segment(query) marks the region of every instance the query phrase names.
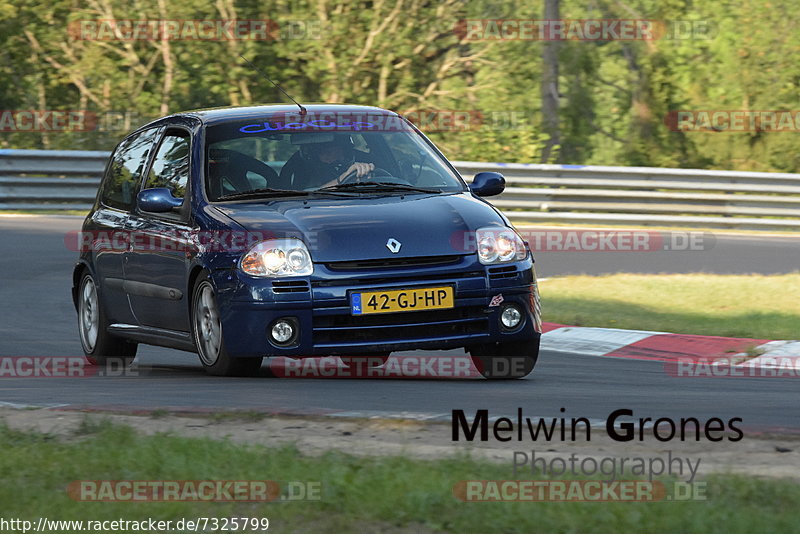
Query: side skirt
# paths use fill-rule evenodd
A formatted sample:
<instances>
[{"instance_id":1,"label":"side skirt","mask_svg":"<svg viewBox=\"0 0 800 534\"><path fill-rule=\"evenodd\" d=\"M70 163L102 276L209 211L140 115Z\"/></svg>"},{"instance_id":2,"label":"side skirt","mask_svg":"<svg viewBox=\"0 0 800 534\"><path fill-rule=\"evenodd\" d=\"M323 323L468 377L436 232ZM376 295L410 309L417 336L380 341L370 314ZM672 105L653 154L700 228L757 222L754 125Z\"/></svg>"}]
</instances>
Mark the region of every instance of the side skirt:
<instances>
[{"instance_id":1,"label":"side skirt","mask_svg":"<svg viewBox=\"0 0 800 534\"><path fill-rule=\"evenodd\" d=\"M107 330L110 334L136 342L192 352L196 352L196 348L190 333L170 330L152 327L116 323L109 326Z\"/></svg>"}]
</instances>

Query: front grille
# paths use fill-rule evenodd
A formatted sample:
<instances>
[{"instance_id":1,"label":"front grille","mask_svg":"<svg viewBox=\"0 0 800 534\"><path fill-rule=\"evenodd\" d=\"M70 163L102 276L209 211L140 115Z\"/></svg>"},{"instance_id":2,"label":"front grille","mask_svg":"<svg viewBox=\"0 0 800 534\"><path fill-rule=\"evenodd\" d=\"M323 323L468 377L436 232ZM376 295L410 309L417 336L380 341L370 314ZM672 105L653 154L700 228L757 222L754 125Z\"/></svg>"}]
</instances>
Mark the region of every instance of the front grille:
<instances>
[{"instance_id":1,"label":"front grille","mask_svg":"<svg viewBox=\"0 0 800 534\"><path fill-rule=\"evenodd\" d=\"M484 333L488 331L488 319L482 306L470 306L450 309L394 313L359 316L352 316L347 313L335 315L322 315L314 317L313 337L315 345L362 343L366 342L381 343L413 341L419 339L432 339Z\"/></svg>"},{"instance_id":2,"label":"front grille","mask_svg":"<svg viewBox=\"0 0 800 534\"><path fill-rule=\"evenodd\" d=\"M277 281L278 280L272 282L272 288L275 293L309 292L309 287L308 282L304 280L299 280Z\"/></svg>"},{"instance_id":3,"label":"front grille","mask_svg":"<svg viewBox=\"0 0 800 534\"><path fill-rule=\"evenodd\" d=\"M436 266L453 264L458 262L462 256L456 255L449 255L445 256L433 256L397 258L391 258L364 260L335 262L327 263L326 266L333 271L352 271L385 268L411 268L423 266Z\"/></svg>"},{"instance_id":4,"label":"front grille","mask_svg":"<svg viewBox=\"0 0 800 534\"><path fill-rule=\"evenodd\" d=\"M506 266L502 267L489 267L489 279L495 279L512 278L517 276L517 268L514 266Z\"/></svg>"},{"instance_id":5,"label":"front grille","mask_svg":"<svg viewBox=\"0 0 800 534\"><path fill-rule=\"evenodd\" d=\"M370 285L388 283L393 283L414 282L417 286L420 281L420 276L416 274L406 276L372 277L359 278L350 276L339 279L323 280L316 280L312 281L312 287L329 287L346 285L351 286ZM482 271L469 271L471 272L444 273L438 274L430 273L426 273L424 279L425 283L432 280L447 280L473 278L484 278L486 274Z\"/></svg>"}]
</instances>

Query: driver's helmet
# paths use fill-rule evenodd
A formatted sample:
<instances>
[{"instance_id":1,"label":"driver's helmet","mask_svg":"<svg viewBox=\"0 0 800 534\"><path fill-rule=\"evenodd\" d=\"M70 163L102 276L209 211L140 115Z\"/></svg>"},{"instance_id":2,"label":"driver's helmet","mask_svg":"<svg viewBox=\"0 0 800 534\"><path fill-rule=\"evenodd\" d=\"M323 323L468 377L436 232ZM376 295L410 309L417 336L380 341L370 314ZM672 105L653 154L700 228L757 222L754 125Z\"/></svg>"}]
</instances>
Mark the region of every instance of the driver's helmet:
<instances>
[{"instance_id":1,"label":"driver's helmet","mask_svg":"<svg viewBox=\"0 0 800 534\"><path fill-rule=\"evenodd\" d=\"M351 165L355 162L355 155L353 151L354 144L350 135L342 133L300 133L293 134L291 142L300 146L300 154L303 159L315 165L325 165L330 166L333 171L337 173L343 172ZM322 153L334 147L339 148L341 155L337 160L330 162L324 162L320 159Z\"/></svg>"}]
</instances>

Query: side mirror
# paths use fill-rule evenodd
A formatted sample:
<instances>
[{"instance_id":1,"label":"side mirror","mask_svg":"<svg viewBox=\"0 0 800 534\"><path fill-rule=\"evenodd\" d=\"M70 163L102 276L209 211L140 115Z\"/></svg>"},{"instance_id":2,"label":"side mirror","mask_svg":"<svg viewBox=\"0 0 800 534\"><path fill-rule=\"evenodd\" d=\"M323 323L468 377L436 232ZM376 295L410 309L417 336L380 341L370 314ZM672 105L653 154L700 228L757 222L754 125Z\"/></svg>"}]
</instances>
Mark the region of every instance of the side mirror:
<instances>
[{"instance_id":1,"label":"side mirror","mask_svg":"<svg viewBox=\"0 0 800 534\"><path fill-rule=\"evenodd\" d=\"M471 192L477 196L484 197L497 195L503 192L505 188L505 180L502 174L495 172L481 172L475 175L470 187Z\"/></svg>"},{"instance_id":2,"label":"side mirror","mask_svg":"<svg viewBox=\"0 0 800 534\"><path fill-rule=\"evenodd\" d=\"M183 199L179 199L174 197L168 188L148 188L140 191L137 196L137 203L139 208L144 211L159 213L171 212L175 208L180 208L183 204Z\"/></svg>"}]
</instances>

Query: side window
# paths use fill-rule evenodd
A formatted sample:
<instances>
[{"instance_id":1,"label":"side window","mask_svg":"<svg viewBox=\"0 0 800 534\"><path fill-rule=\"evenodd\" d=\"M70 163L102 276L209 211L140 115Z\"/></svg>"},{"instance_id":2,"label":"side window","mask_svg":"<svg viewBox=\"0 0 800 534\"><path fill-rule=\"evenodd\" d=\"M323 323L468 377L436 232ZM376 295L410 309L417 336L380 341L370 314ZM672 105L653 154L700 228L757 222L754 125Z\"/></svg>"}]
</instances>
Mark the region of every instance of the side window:
<instances>
[{"instance_id":1,"label":"side window","mask_svg":"<svg viewBox=\"0 0 800 534\"><path fill-rule=\"evenodd\" d=\"M189 157L190 149L189 134L182 131L168 131L163 140L154 159L152 166L145 183L145 188L168 188L176 198L184 198L189 178Z\"/></svg>"},{"instance_id":2,"label":"side window","mask_svg":"<svg viewBox=\"0 0 800 534\"><path fill-rule=\"evenodd\" d=\"M114 155L104 182L101 202L108 206L124 210L128 210L133 206L138 185L140 181L156 136L158 129L154 128L129 138L120 145Z\"/></svg>"}]
</instances>

